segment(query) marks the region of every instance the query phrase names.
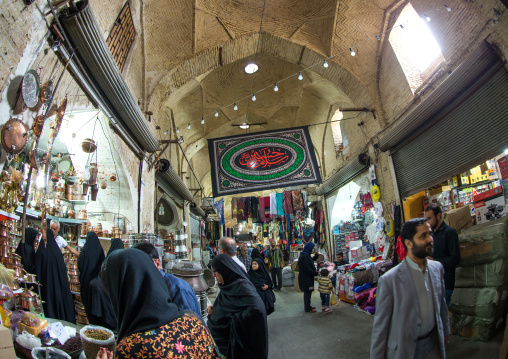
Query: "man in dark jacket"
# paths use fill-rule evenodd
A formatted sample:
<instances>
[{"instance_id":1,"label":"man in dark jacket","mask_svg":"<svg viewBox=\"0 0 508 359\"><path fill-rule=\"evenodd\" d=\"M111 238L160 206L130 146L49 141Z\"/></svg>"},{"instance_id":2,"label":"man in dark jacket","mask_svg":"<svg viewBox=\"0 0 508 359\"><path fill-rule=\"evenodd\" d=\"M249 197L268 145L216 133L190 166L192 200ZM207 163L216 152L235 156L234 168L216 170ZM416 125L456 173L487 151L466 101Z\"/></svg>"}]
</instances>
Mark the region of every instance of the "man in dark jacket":
<instances>
[{"instance_id":1,"label":"man in dark jacket","mask_svg":"<svg viewBox=\"0 0 508 359\"><path fill-rule=\"evenodd\" d=\"M455 283L455 268L460 262L460 253L458 236L457 231L442 221L442 208L436 203L432 203L426 206L424 214L432 228L434 240L434 247L432 259L443 264L444 270L444 277L446 292L446 303L449 306Z\"/></svg>"}]
</instances>

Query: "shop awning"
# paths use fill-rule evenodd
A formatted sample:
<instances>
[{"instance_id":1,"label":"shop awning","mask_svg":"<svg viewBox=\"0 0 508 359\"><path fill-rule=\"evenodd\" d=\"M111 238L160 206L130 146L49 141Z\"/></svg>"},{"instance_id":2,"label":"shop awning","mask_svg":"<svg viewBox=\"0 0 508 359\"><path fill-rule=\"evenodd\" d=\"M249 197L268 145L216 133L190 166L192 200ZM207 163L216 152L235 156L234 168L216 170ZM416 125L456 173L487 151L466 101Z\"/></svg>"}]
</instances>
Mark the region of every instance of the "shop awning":
<instances>
[{"instance_id":1,"label":"shop awning","mask_svg":"<svg viewBox=\"0 0 508 359\"><path fill-rule=\"evenodd\" d=\"M129 89L99 29L88 0L76 2L77 10L74 11L70 8L59 18L66 34L76 49L76 55L86 67L88 77L97 84L99 89L114 109L130 134L141 146L146 151L152 153L159 148L159 143L153 131L146 121L137 103Z\"/></svg>"},{"instance_id":2,"label":"shop awning","mask_svg":"<svg viewBox=\"0 0 508 359\"><path fill-rule=\"evenodd\" d=\"M321 185L316 188L316 193L319 195L325 195L340 187L344 185L352 179L358 174L367 168L370 164L370 159L367 155L362 153L353 160L340 169L333 175Z\"/></svg>"},{"instance_id":3,"label":"shop awning","mask_svg":"<svg viewBox=\"0 0 508 359\"><path fill-rule=\"evenodd\" d=\"M193 203L193 196L188 188L177 173L172 166L168 166L167 170L162 172L157 170L156 175L156 179L159 183L159 186L166 192L170 195L174 196L177 201L181 203L185 200Z\"/></svg>"}]
</instances>

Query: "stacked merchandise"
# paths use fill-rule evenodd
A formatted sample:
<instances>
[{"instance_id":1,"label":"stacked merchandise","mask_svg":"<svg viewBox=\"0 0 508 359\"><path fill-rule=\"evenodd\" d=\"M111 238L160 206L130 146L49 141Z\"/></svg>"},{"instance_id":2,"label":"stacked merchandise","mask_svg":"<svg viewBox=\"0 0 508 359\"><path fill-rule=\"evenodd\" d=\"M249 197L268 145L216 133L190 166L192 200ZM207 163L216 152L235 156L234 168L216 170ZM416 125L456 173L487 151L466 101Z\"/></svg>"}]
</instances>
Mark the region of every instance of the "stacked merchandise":
<instances>
[{"instance_id":1,"label":"stacked merchandise","mask_svg":"<svg viewBox=\"0 0 508 359\"><path fill-rule=\"evenodd\" d=\"M452 331L460 336L476 340L489 341L498 331L501 327L506 311L508 283L507 240L508 221L505 217L497 220L479 225L463 230L459 236L459 242L461 253L461 263L456 272L456 280L455 287L449 308L452 313Z\"/></svg>"}]
</instances>

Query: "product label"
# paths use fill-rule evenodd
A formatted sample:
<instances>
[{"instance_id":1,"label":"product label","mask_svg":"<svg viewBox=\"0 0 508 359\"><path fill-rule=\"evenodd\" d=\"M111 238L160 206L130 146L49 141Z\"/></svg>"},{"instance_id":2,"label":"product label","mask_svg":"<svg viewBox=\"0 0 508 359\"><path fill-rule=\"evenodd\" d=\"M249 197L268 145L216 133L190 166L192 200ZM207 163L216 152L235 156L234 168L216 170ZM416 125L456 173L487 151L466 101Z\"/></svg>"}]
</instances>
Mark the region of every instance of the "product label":
<instances>
[{"instance_id":1,"label":"product label","mask_svg":"<svg viewBox=\"0 0 508 359\"><path fill-rule=\"evenodd\" d=\"M67 332L61 322L55 322L57 323L52 323L49 327L49 332L51 337L58 340L62 346L69 338L70 338Z\"/></svg>"}]
</instances>

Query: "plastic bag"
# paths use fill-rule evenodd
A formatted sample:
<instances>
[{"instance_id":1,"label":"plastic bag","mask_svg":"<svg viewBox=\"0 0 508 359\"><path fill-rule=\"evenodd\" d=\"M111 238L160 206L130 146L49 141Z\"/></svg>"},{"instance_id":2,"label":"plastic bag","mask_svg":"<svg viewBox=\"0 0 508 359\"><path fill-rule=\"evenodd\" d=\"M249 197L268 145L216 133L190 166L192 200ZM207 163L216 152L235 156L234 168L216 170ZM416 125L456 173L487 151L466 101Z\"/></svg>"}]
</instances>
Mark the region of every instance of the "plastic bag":
<instances>
[{"instance_id":1,"label":"plastic bag","mask_svg":"<svg viewBox=\"0 0 508 359\"><path fill-rule=\"evenodd\" d=\"M28 312L25 312L22 317L21 320L22 323L30 327L36 328L37 327L40 325L41 321L40 319L36 314Z\"/></svg>"},{"instance_id":2,"label":"plastic bag","mask_svg":"<svg viewBox=\"0 0 508 359\"><path fill-rule=\"evenodd\" d=\"M11 288L13 287L13 284L15 271L11 269L6 268L3 264L0 264L0 284L4 284Z\"/></svg>"},{"instance_id":3,"label":"plastic bag","mask_svg":"<svg viewBox=\"0 0 508 359\"><path fill-rule=\"evenodd\" d=\"M338 304L335 294L332 294L330 300L330 305L336 305Z\"/></svg>"}]
</instances>

